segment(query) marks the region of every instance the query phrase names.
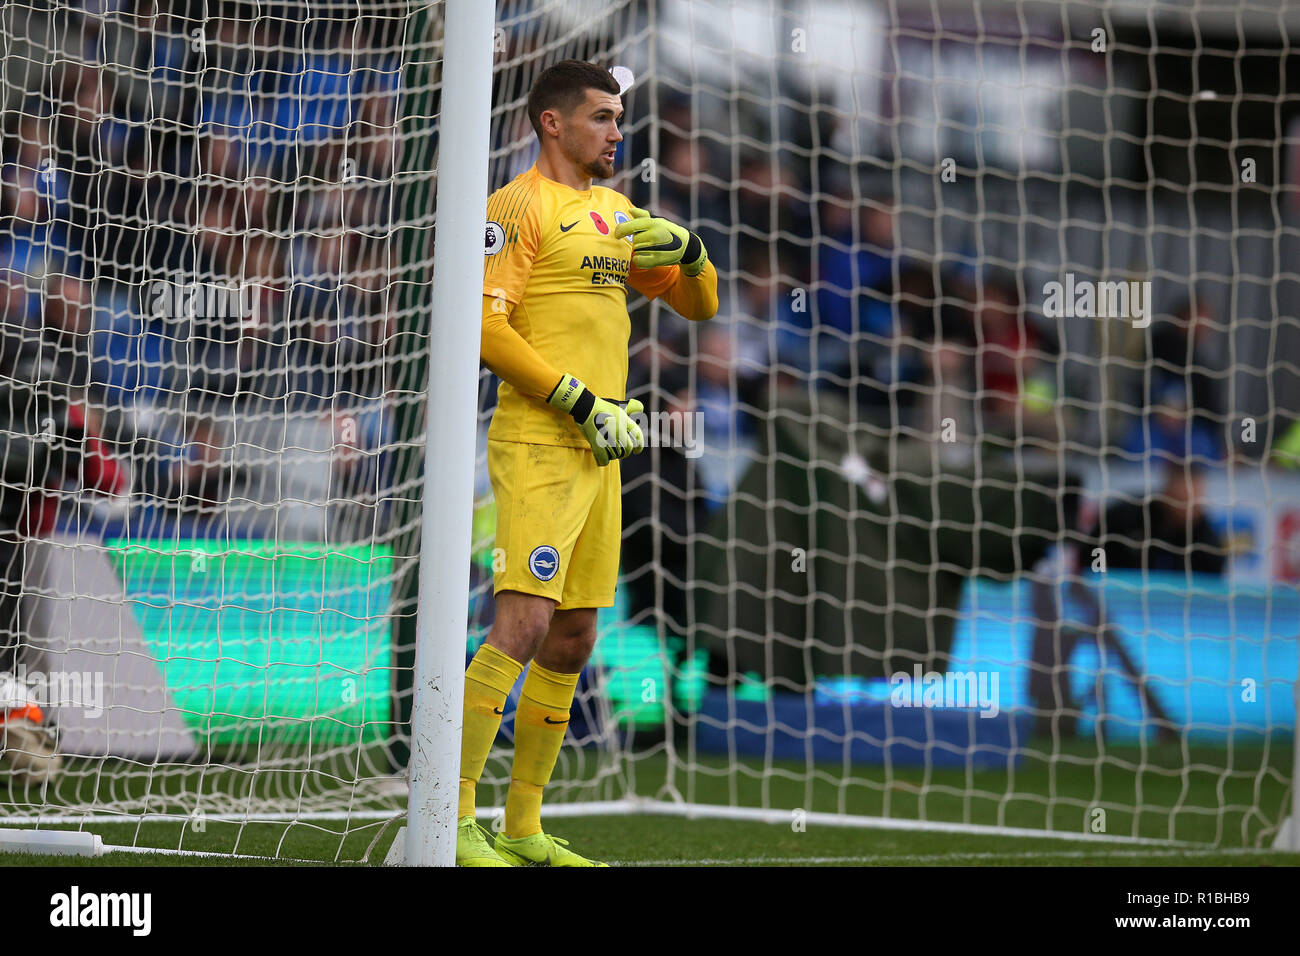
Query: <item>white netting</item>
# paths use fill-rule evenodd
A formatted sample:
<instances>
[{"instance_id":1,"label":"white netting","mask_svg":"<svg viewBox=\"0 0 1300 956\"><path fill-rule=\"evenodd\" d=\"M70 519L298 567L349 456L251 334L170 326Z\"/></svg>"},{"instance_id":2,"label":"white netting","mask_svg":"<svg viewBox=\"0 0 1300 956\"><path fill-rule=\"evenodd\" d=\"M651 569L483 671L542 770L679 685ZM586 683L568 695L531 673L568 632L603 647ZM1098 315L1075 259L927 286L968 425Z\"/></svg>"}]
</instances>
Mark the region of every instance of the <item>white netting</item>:
<instances>
[{"instance_id":1,"label":"white netting","mask_svg":"<svg viewBox=\"0 0 1300 956\"><path fill-rule=\"evenodd\" d=\"M657 411L682 410L695 434L624 463L624 591L598 653L617 680L606 692L627 735L625 786L643 795L702 804L861 816L1240 845L1268 845L1290 811L1296 684L1294 519L1297 379L1288 351L1297 341L1293 208L1282 146L1286 35L1261 7L1207 15L1196 34L1179 31L1184 5L1155 5L1152 18L1042 4L983 4L968 14L926 5L734 2L658 4L650 44L629 62L650 92L653 122L623 145L621 186L635 203L693 225L722 275L722 310L710 325L691 325L661 306L635 308L629 392Z\"/></svg>"},{"instance_id":2,"label":"white netting","mask_svg":"<svg viewBox=\"0 0 1300 956\"><path fill-rule=\"evenodd\" d=\"M6 458L6 529L29 539L5 549L8 581L27 579L21 618L4 622L6 660L58 728L62 766L49 787L13 776L0 815L220 816L395 806L376 783L392 770L389 748L400 743L402 624L415 613L409 583L417 534L441 25L440 5L321 3L266 8L257 4L110 4L8 4L4 9L5 85L3 256L8 389L46 429ZM16 415L4 423L10 435L22 435L26 421ZM140 832L142 845L176 842Z\"/></svg>"},{"instance_id":3,"label":"white netting","mask_svg":"<svg viewBox=\"0 0 1300 956\"><path fill-rule=\"evenodd\" d=\"M982 3L966 14L915 2L503 2L498 3L490 189L529 167L537 152L523 104L538 73L567 56L633 69L615 189L700 233L719 272L722 308L711 324L693 325L632 295L629 395L672 417L677 436L624 463L624 572L547 798L551 805L638 796L733 808L1250 845L1268 844L1291 809L1295 708L1300 449L1294 164L1284 77L1294 5L1062 7L1045 3ZM30 623L18 632L27 678L104 674L105 719L57 713L63 764L50 787L12 781L0 816L243 815L239 824L120 826L112 842L361 858L383 819L401 812L402 720L409 715L413 593L440 68L441 5L318 3L273 10L251 2L164 13L130 4L6 6L3 248L7 323L38 384L4 433L31 440L25 461L68 464L49 527L25 528ZM472 647L490 626L493 515L481 447L470 614ZM481 786L480 806L500 805L509 768L508 729ZM5 467L6 507L18 515L23 483ZM483 372L481 425L485 434L496 383ZM251 820L270 816L303 825L271 832Z\"/></svg>"}]
</instances>

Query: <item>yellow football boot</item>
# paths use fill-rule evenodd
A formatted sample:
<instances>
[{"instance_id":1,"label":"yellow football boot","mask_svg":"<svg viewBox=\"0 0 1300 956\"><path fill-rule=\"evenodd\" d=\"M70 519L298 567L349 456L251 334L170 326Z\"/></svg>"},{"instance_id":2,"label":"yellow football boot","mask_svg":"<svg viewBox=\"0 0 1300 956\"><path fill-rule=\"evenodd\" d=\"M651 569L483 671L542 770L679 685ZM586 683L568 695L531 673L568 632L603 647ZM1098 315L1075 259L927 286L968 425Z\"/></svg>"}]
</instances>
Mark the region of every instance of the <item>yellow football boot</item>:
<instances>
[{"instance_id":1,"label":"yellow football boot","mask_svg":"<svg viewBox=\"0 0 1300 956\"><path fill-rule=\"evenodd\" d=\"M488 835L473 817L466 816L459 821L457 831L456 865L467 867L489 867L514 865L496 853L488 841Z\"/></svg>"},{"instance_id":2,"label":"yellow football boot","mask_svg":"<svg viewBox=\"0 0 1300 956\"><path fill-rule=\"evenodd\" d=\"M495 842L495 850L500 857L517 866L596 867L607 867L608 864L589 860L568 849L568 841L543 833L511 840L502 833L497 835Z\"/></svg>"}]
</instances>

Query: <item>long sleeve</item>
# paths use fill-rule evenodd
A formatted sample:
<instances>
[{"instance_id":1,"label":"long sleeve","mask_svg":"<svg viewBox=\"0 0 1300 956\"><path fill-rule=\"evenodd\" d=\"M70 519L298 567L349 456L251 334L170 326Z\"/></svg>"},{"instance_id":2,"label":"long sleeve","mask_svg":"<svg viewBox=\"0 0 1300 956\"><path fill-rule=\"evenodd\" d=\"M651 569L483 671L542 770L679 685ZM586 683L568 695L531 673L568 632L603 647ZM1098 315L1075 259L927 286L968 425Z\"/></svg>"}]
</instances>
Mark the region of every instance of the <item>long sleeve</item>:
<instances>
[{"instance_id":1,"label":"long sleeve","mask_svg":"<svg viewBox=\"0 0 1300 956\"><path fill-rule=\"evenodd\" d=\"M705 267L697 276L691 277L684 274L678 265L649 270L633 270L629 276L628 285L649 298L661 298L681 316L695 322L712 318L718 310L718 278L714 264L706 261Z\"/></svg>"},{"instance_id":2,"label":"long sleeve","mask_svg":"<svg viewBox=\"0 0 1300 956\"><path fill-rule=\"evenodd\" d=\"M481 343L481 358L483 363L502 379L523 394L546 400L563 375L552 367L509 325L508 316L494 309L495 299L484 295Z\"/></svg>"}]
</instances>

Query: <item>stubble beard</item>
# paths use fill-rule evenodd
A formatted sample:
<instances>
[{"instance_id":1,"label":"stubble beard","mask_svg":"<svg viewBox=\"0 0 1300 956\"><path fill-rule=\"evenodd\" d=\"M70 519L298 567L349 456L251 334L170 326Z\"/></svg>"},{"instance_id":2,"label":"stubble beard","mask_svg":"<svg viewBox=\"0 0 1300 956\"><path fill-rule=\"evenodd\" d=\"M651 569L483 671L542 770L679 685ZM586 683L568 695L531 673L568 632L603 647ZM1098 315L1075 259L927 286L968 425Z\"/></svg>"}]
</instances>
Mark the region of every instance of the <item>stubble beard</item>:
<instances>
[{"instance_id":1,"label":"stubble beard","mask_svg":"<svg viewBox=\"0 0 1300 956\"><path fill-rule=\"evenodd\" d=\"M606 179L611 178L614 174L613 164L605 161L600 158L584 165L583 169L585 173L594 179Z\"/></svg>"}]
</instances>

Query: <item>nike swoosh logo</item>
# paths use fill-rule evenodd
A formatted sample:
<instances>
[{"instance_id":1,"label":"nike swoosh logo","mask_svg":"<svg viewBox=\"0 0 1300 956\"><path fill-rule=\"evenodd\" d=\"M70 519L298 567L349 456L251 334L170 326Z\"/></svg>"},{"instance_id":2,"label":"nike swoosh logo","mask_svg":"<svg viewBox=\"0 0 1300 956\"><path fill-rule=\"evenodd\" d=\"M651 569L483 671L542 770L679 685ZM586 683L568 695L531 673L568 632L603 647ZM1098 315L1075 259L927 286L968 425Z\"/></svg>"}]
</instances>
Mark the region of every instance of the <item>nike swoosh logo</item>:
<instances>
[{"instance_id":1,"label":"nike swoosh logo","mask_svg":"<svg viewBox=\"0 0 1300 956\"><path fill-rule=\"evenodd\" d=\"M570 230L576 226L581 220L580 220L566 226L561 224L560 228L560 232L566 232Z\"/></svg>"},{"instance_id":2,"label":"nike swoosh logo","mask_svg":"<svg viewBox=\"0 0 1300 956\"><path fill-rule=\"evenodd\" d=\"M494 707L493 710L494 714L501 715L505 712L501 709Z\"/></svg>"},{"instance_id":3,"label":"nike swoosh logo","mask_svg":"<svg viewBox=\"0 0 1300 956\"><path fill-rule=\"evenodd\" d=\"M562 720L553 720L548 716L544 715L544 722L548 724L559 725L568 723L568 719Z\"/></svg>"},{"instance_id":4,"label":"nike swoosh logo","mask_svg":"<svg viewBox=\"0 0 1300 956\"><path fill-rule=\"evenodd\" d=\"M683 246L682 240L673 234L669 241L654 245L644 246L645 251L665 251L670 252L675 251Z\"/></svg>"}]
</instances>

